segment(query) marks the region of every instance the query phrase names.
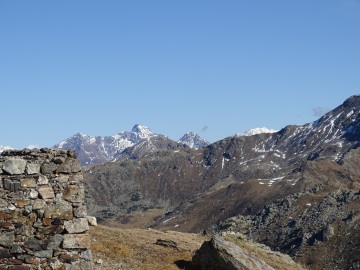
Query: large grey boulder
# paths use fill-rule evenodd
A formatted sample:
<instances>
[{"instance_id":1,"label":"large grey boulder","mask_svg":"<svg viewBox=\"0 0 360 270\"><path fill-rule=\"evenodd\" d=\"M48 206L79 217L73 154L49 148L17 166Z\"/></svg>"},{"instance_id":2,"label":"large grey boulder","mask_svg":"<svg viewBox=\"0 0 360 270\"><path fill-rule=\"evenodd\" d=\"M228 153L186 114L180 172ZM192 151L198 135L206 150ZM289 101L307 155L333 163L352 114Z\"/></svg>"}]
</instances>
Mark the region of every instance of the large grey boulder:
<instances>
[{"instance_id":1,"label":"large grey boulder","mask_svg":"<svg viewBox=\"0 0 360 270\"><path fill-rule=\"evenodd\" d=\"M220 236L215 236L209 241L204 242L200 249L196 253L192 260L193 265L194 269L205 270L275 270L273 268L260 259L251 254L238 246L232 243L227 241Z\"/></svg>"},{"instance_id":2,"label":"large grey boulder","mask_svg":"<svg viewBox=\"0 0 360 270\"><path fill-rule=\"evenodd\" d=\"M11 175L23 174L25 170L27 162L26 160L22 159L7 159L4 163L2 169L2 170Z\"/></svg>"}]
</instances>

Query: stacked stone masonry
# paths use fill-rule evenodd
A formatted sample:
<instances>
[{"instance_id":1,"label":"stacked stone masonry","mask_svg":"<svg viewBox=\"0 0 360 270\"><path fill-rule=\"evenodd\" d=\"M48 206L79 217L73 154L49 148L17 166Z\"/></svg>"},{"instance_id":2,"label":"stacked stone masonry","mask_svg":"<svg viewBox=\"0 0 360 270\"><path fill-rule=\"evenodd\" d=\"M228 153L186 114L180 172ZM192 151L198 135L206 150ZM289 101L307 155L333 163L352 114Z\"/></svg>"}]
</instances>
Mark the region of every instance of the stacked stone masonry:
<instances>
[{"instance_id":1,"label":"stacked stone masonry","mask_svg":"<svg viewBox=\"0 0 360 270\"><path fill-rule=\"evenodd\" d=\"M19 270L42 269L66 270L71 269L92 269L89 229L89 223L94 221L87 216L83 180L80 163L76 158L75 151L43 148L39 150L12 150L4 151L0 157L0 270L5 269Z\"/></svg>"}]
</instances>

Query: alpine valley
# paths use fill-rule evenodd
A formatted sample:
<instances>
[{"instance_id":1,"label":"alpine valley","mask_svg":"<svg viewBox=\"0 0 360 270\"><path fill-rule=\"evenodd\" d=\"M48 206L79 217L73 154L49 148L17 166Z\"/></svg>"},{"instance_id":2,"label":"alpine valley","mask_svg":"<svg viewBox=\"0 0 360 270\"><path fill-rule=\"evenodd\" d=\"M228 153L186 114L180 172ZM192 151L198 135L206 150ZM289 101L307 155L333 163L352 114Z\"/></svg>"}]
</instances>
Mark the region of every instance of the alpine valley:
<instances>
[{"instance_id":1,"label":"alpine valley","mask_svg":"<svg viewBox=\"0 0 360 270\"><path fill-rule=\"evenodd\" d=\"M343 103L314 122L303 125L289 125L278 131L264 129L228 137L209 145L190 132L176 143L165 136L152 133L147 127L136 125L131 132L123 132L110 137L93 137L77 134L55 146L59 148L75 148L83 165L92 164L83 167L87 193L86 197L88 211L104 224L186 232L227 233L240 233L247 238L265 244L274 250L289 254L295 260L309 269L360 269L360 96L352 96Z\"/></svg>"}]
</instances>

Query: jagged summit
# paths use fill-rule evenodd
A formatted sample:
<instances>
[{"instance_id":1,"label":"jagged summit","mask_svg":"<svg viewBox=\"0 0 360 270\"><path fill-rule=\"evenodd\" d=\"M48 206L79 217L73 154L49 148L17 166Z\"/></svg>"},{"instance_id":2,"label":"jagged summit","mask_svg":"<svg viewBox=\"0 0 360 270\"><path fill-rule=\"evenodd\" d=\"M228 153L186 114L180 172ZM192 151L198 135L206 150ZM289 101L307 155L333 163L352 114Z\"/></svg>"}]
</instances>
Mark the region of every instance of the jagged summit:
<instances>
[{"instance_id":1,"label":"jagged summit","mask_svg":"<svg viewBox=\"0 0 360 270\"><path fill-rule=\"evenodd\" d=\"M261 128L256 128L248 130L242 133L236 133L235 136L250 136L258 134L267 133L273 133L277 132L277 130L271 129L264 127L259 127Z\"/></svg>"},{"instance_id":2,"label":"jagged summit","mask_svg":"<svg viewBox=\"0 0 360 270\"><path fill-rule=\"evenodd\" d=\"M147 127L140 124L135 124L137 125L133 125L135 126L133 127L131 132L138 133L141 138L146 138L151 136L155 134Z\"/></svg>"},{"instance_id":3,"label":"jagged summit","mask_svg":"<svg viewBox=\"0 0 360 270\"><path fill-rule=\"evenodd\" d=\"M199 148L204 147L210 144L209 142L197 134L193 132L188 132L182 136L178 141L178 143L182 143L187 145L192 148Z\"/></svg>"},{"instance_id":4,"label":"jagged summit","mask_svg":"<svg viewBox=\"0 0 360 270\"><path fill-rule=\"evenodd\" d=\"M104 162L114 159L116 156L127 148L136 144L142 140L156 135L148 127L138 124L136 124L132 129L132 131L123 131L117 134L110 136L98 136L94 137L81 133L77 133L55 145L54 148L75 149L78 154L78 158L81 162L82 165Z\"/></svg>"}]
</instances>

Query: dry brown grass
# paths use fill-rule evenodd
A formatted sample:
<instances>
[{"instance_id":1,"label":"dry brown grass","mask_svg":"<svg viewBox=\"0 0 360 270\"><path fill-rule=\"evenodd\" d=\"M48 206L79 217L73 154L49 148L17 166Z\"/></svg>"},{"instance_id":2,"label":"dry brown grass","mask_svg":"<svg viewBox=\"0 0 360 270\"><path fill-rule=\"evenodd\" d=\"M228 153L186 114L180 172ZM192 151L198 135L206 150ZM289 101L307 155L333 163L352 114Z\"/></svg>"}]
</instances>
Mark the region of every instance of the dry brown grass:
<instances>
[{"instance_id":1,"label":"dry brown grass","mask_svg":"<svg viewBox=\"0 0 360 270\"><path fill-rule=\"evenodd\" d=\"M99 225L90 229L92 240L91 246L94 259L94 269L113 270L119 269L136 270L151 270L155 269L166 270L179 270L174 262L182 260L190 261L195 251L200 248L201 244L207 239L205 237L195 234L180 233L172 231L166 232L162 232L154 230L134 229L121 229ZM177 248L160 246L156 244L157 239L171 240L177 243Z\"/></svg>"},{"instance_id":2,"label":"dry brown grass","mask_svg":"<svg viewBox=\"0 0 360 270\"><path fill-rule=\"evenodd\" d=\"M96 227L91 227L90 232L92 239L91 247L93 254L95 270L115 270L119 269L134 270L180 270L174 262L181 261L190 261L203 242L210 239L203 236L196 234L183 233L172 231L163 232L149 229L123 229L99 225ZM254 242L242 240L236 235L225 235L226 240L236 244L251 254L261 259L269 265L278 270L303 270L306 269L302 267L283 255L273 252ZM175 241L178 247L166 247L155 244L158 239Z\"/></svg>"}]
</instances>

